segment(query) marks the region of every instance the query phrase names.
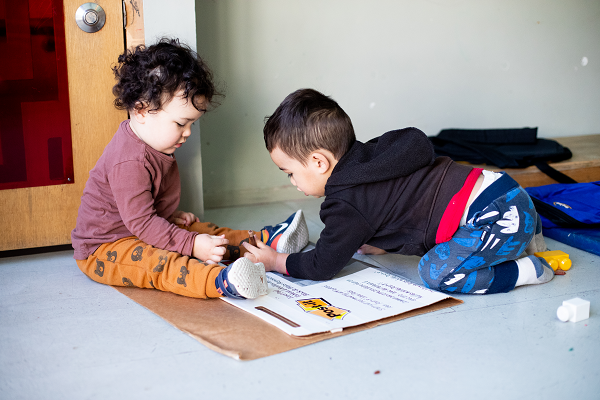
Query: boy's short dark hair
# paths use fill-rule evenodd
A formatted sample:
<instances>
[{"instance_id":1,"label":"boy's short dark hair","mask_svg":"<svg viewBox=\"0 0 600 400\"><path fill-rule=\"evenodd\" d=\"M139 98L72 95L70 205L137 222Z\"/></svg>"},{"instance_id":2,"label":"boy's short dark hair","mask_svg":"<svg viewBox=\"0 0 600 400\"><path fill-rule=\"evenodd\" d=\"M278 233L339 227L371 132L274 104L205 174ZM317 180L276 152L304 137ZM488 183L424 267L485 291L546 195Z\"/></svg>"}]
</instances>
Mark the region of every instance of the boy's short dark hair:
<instances>
[{"instance_id":1,"label":"boy's short dark hair","mask_svg":"<svg viewBox=\"0 0 600 400\"><path fill-rule=\"evenodd\" d=\"M305 165L311 153L320 149L329 150L338 161L350 148L356 140L351 120L338 103L331 98L313 89L300 89L288 95L271 116L266 118L266 122L263 130L266 148L271 153L276 147L290 157L297 160Z\"/></svg>"},{"instance_id":2,"label":"boy's short dark hair","mask_svg":"<svg viewBox=\"0 0 600 400\"><path fill-rule=\"evenodd\" d=\"M152 111L159 111L164 104L168 102L182 89L184 98L191 100L194 106L198 109L197 99L201 96L205 97L209 104L214 105L213 98L220 96L215 87L211 71L201 58L185 44L180 43L178 39L163 38L157 43L148 47L140 45L121 54L118 59L118 64L112 68L118 83L113 87L113 93L116 97L114 104L116 108L131 110L147 107Z\"/></svg>"}]
</instances>

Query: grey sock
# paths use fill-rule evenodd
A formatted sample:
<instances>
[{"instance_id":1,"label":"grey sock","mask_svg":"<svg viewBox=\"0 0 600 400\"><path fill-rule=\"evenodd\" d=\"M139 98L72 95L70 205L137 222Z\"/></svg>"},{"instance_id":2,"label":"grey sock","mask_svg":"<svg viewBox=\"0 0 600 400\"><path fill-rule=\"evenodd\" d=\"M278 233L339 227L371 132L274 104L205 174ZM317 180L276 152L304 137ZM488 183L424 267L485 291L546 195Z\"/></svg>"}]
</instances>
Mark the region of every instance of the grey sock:
<instances>
[{"instance_id":1,"label":"grey sock","mask_svg":"<svg viewBox=\"0 0 600 400\"><path fill-rule=\"evenodd\" d=\"M536 275L541 284L549 281L553 279L554 275L554 271L545 259L540 257L541 258L535 257L531 257L536 269Z\"/></svg>"},{"instance_id":2,"label":"grey sock","mask_svg":"<svg viewBox=\"0 0 600 400\"><path fill-rule=\"evenodd\" d=\"M516 262L519 268L519 276L515 286L518 286L532 284L542 284L552 280L554 276L554 272L545 259L532 256L528 256L517 260Z\"/></svg>"}]
</instances>

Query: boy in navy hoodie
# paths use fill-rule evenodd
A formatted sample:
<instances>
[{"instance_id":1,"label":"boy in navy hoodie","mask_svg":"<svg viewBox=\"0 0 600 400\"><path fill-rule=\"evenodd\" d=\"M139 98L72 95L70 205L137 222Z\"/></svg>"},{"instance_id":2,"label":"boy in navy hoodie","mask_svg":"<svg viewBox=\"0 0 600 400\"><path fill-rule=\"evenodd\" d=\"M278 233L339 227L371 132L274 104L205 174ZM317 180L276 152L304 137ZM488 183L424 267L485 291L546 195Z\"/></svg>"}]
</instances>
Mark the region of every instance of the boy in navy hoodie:
<instances>
[{"instance_id":1,"label":"boy in navy hoodie","mask_svg":"<svg viewBox=\"0 0 600 400\"><path fill-rule=\"evenodd\" d=\"M419 273L425 285L430 288L451 293L487 294L510 291L517 286L544 283L553 279L553 271L546 261L532 255L520 258L536 234L542 233L539 218L529 196L508 174L488 171L456 163L447 157L437 157L426 135L416 128L407 128L386 133L365 143L356 140L350 118L334 100L312 89L301 89L289 95L267 120L264 129L265 144L274 163L290 177L291 183L308 196L325 197L321 207L320 217L325 225L314 250L296 254L278 253L261 243L256 247L243 243L256 260L263 262L267 271L275 271L299 278L318 280L331 279L342 269L357 251L367 254L386 252L420 256Z\"/></svg>"}]
</instances>

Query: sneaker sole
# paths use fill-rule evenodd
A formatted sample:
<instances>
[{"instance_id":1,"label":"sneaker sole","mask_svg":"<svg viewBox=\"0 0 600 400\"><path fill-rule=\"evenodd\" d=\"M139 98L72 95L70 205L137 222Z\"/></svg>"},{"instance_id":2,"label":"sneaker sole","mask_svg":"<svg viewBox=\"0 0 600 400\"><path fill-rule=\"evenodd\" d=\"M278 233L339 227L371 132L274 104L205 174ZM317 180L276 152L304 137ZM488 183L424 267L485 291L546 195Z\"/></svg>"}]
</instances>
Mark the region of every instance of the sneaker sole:
<instances>
[{"instance_id":1,"label":"sneaker sole","mask_svg":"<svg viewBox=\"0 0 600 400\"><path fill-rule=\"evenodd\" d=\"M290 254L299 252L301 250L307 245L309 236L308 229L302 210L298 210L294 218L287 229L282 235L277 244L277 252Z\"/></svg>"},{"instance_id":2,"label":"sneaker sole","mask_svg":"<svg viewBox=\"0 0 600 400\"><path fill-rule=\"evenodd\" d=\"M240 295L248 299L253 299L268 293L268 287L264 265L263 263L254 264L248 258L240 258L233 264L228 272L228 278L230 282L235 288Z\"/></svg>"}]
</instances>

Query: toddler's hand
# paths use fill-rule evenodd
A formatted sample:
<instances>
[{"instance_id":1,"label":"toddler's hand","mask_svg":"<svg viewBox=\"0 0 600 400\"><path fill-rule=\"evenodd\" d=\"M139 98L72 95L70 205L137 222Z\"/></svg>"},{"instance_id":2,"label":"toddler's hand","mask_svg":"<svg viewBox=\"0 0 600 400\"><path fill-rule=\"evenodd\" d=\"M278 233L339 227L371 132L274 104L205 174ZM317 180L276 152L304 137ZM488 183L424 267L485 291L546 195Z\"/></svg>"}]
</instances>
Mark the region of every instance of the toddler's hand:
<instances>
[{"instance_id":1,"label":"toddler's hand","mask_svg":"<svg viewBox=\"0 0 600 400\"><path fill-rule=\"evenodd\" d=\"M194 213L177 210L169 217L168 222L178 225L182 225L186 226L186 227L195 222L199 222L199 218L192 214Z\"/></svg>"},{"instance_id":2,"label":"toddler's hand","mask_svg":"<svg viewBox=\"0 0 600 400\"><path fill-rule=\"evenodd\" d=\"M357 251L358 254L371 255L377 255L386 254L386 251L366 244L363 244Z\"/></svg>"},{"instance_id":3,"label":"toddler's hand","mask_svg":"<svg viewBox=\"0 0 600 400\"><path fill-rule=\"evenodd\" d=\"M222 236L213 236L206 234L198 234L195 238L192 254L192 256L201 260L208 264L213 264L221 261L226 251L224 246L230 242Z\"/></svg>"},{"instance_id":4,"label":"toddler's hand","mask_svg":"<svg viewBox=\"0 0 600 400\"><path fill-rule=\"evenodd\" d=\"M273 271L283 273L288 273L285 269L285 264L288 254L280 253L268 246L258 239L255 237L257 245L256 247L244 241L242 244L248 252L243 256L249 259L254 263L262 262L264 264L266 272Z\"/></svg>"}]
</instances>

